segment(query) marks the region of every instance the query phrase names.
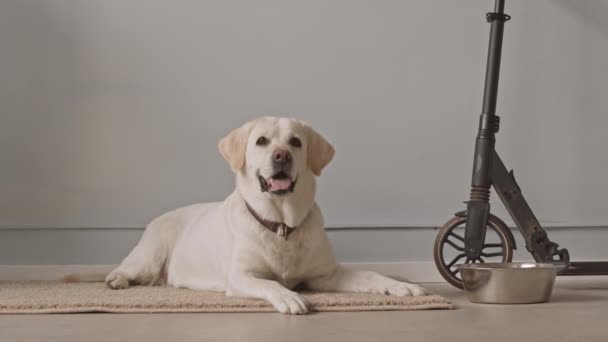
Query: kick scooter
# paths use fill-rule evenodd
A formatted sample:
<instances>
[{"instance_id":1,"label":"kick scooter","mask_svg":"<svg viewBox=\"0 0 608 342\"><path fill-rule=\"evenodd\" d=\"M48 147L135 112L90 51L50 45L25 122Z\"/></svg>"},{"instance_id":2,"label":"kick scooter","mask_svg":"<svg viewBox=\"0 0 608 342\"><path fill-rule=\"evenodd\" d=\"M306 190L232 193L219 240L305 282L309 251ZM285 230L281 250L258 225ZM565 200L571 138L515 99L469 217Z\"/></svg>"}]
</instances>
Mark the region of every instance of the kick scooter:
<instances>
[{"instance_id":1,"label":"kick scooter","mask_svg":"<svg viewBox=\"0 0 608 342\"><path fill-rule=\"evenodd\" d=\"M608 275L608 262L571 262L568 250L551 241L526 201L514 177L513 171L508 171L495 149L495 136L499 129L500 120L496 113L496 105L504 25L511 17L504 13L505 0L495 0L494 11L486 14L487 21L491 24L483 100L482 113L479 120L479 127L475 147L470 197L465 211L459 212L440 229L434 244L434 261L442 277L456 287L462 288L462 282L456 266L460 264L494 262L511 262L516 244L512 232L502 220L490 213L490 188L493 187L515 223L519 231L524 237L526 248L532 255L536 262L549 263L559 263L565 266L559 275ZM491 232L493 240L487 239L486 232ZM460 233L464 226L464 234Z\"/></svg>"}]
</instances>

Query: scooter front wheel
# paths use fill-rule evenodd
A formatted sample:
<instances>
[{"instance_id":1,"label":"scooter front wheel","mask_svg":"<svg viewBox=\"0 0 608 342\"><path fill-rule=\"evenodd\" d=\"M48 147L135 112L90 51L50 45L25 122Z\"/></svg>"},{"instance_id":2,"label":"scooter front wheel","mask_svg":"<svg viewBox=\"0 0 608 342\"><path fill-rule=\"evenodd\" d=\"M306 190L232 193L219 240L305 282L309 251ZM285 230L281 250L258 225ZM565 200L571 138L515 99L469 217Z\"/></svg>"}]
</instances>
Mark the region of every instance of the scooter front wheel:
<instances>
[{"instance_id":1,"label":"scooter front wheel","mask_svg":"<svg viewBox=\"0 0 608 342\"><path fill-rule=\"evenodd\" d=\"M466 217L462 216L456 216L449 220L439 231L434 244L434 260L438 270L444 279L452 285L461 289L463 288L462 281L458 273L457 265L471 263L500 262L511 262L513 255L513 250L516 248L513 236L506 224L497 217L491 214L488 218L486 238L480 256L473 260L467 257L464 248L464 228L466 221Z\"/></svg>"}]
</instances>

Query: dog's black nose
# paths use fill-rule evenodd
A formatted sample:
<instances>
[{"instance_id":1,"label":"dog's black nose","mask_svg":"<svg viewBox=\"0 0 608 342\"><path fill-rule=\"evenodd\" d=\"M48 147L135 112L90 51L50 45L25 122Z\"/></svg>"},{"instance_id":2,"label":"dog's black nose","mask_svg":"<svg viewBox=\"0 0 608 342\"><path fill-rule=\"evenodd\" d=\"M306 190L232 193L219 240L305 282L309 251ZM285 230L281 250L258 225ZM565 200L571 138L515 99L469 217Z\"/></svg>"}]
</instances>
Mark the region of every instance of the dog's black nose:
<instances>
[{"instance_id":1,"label":"dog's black nose","mask_svg":"<svg viewBox=\"0 0 608 342\"><path fill-rule=\"evenodd\" d=\"M286 150L279 149L279 150L274 151L272 158L274 163L284 164L291 161L292 157L290 152Z\"/></svg>"}]
</instances>

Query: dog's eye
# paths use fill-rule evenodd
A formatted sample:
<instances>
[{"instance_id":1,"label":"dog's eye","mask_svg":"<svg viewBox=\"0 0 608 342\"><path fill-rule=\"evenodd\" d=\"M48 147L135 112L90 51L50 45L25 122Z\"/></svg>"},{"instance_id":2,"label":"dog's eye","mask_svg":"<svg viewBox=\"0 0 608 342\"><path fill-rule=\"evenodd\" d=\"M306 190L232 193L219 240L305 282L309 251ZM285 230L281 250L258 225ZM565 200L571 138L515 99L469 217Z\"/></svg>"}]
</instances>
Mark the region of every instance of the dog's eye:
<instances>
[{"instance_id":1,"label":"dog's eye","mask_svg":"<svg viewBox=\"0 0 608 342\"><path fill-rule=\"evenodd\" d=\"M266 146L269 142L267 138L263 136L262 136L257 139L256 144L258 146Z\"/></svg>"},{"instance_id":2,"label":"dog's eye","mask_svg":"<svg viewBox=\"0 0 608 342\"><path fill-rule=\"evenodd\" d=\"M289 140L289 144L294 147L299 148L302 146L301 140L300 139L296 137L293 137Z\"/></svg>"}]
</instances>

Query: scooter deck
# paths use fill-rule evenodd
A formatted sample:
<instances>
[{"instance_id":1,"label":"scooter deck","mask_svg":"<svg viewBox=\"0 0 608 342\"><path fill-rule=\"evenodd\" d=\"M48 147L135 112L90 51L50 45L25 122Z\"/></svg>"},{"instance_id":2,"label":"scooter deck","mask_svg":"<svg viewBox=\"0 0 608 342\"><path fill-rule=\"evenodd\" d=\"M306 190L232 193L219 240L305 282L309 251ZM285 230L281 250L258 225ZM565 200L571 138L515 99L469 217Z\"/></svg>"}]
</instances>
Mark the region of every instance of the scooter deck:
<instances>
[{"instance_id":1,"label":"scooter deck","mask_svg":"<svg viewBox=\"0 0 608 342\"><path fill-rule=\"evenodd\" d=\"M580 262L570 262L568 268L560 272L558 275L576 276L593 275L608 275L608 261L582 261Z\"/></svg>"}]
</instances>

